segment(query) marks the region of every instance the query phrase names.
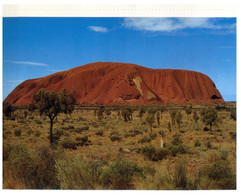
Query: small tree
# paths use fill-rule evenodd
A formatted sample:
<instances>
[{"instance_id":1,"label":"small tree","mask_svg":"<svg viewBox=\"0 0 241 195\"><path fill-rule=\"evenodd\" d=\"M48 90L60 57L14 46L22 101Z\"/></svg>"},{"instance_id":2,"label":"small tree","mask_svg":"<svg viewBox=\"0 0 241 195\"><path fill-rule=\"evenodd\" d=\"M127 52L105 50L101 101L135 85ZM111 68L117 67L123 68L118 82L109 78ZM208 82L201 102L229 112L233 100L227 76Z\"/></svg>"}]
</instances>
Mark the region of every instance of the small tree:
<instances>
[{"instance_id":1,"label":"small tree","mask_svg":"<svg viewBox=\"0 0 241 195\"><path fill-rule=\"evenodd\" d=\"M166 111L166 107L165 106L161 106L160 110L161 112L161 120L162 118L163 111L164 113Z\"/></svg>"},{"instance_id":2,"label":"small tree","mask_svg":"<svg viewBox=\"0 0 241 195\"><path fill-rule=\"evenodd\" d=\"M201 112L202 121L205 125L209 125L210 126L210 130L212 130L213 123L214 124L216 123L218 118L218 114L216 109L212 107L208 107L206 108L202 110L201 110L200 114Z\"/></svg>"},{"instance_id":3,"label":"small tree","mask_svg":"<svg viewBox=\"0 0 241 195\"><path fill-rule=\"evenodd\" d=\"M126 109L122 109L121 113L124 119L124 121L127 121L125 122L130 121L132 120L132 118L133 110L130 108L124 108Z\"/></svg>"},{"instance_id":4,"label":"small tree","mask_svg":"<svg viewBox=\"0 0 241 195\"><path fill-rule=\"evenodd\" d=\"M13 118L12 117L12 115L16 109L16 107L14 105L7 102L8 103L3 103L3 112L7 119Z\"/></svg>"},{"instance_id":5,"label":"small tree","mask_svg":"<svg viewBox=\"0 0 241 195\"><path fill-rule=\"evenodd\" d=\"M185 111L187 115L187 121L188 119L188 114L189 116L192 112L192 106L191 105L187 107L186 106Z\"/></svg>"},{"instance_id":6,"label":"small tree","mask_svg":"<svg viewBox=\"0 0 241 195\"><path fill-rule=\"evenodd\" d=\"M146 118L146 121L149 125L152 133L152 127L155 121L155 117L153 112L148 112L148 114Z\"/></svg>"},{"instance_id":7,"label":"small tree","mask_svg":"<svg viewBox=\"0 0 241 195\"><path fill-rule=\"evenodd\" d=\"M160 112L158 111L156 115L157 119L157 122L159 126L160 124Z\"/></svg>"},{"instance_id":8,"label":"small tree","mask_svg":"<svg viewBox=\"0 0 241 195\"><path fill-rule=\"evenodd\" d=\"M178 125L179 130L180 132L180 128L182 121L183 116L181 112L179 111L176 115L176 121Z\"/></svg>"},{"instance_id":9,"label":"small tree","mask_svg":"<svg viewBox=\"0 0 241 195\"><path fill-rule=\"evenodd\" d=\"M232 109L230 115L231 119L232 119L236 121L236 109Z\"/></svg>"},{"instance_id":10,"label":"small tree","mask_svg":"<svg viewBox=\"0 0 241 195\"><path fill-rule=\"evenodd\" d=\"M50 121L50 144L54 143L53 142L52 133L53 126L53 122L55 118L60 113L70 114L73 112L76 101L74 97L75 93L73 90L70 94L66 94L66 90L65 89L58 93L46 91L44 89L40 89L37 94L33 94L33 99L40 114L41 117L44 114L49 117Z\"/></svg>"},{"instance_id":11,"label":"small tree","mask_svg":"<svg viewBox=\"0 0 241 195\"><path fill-rule=\"evenodd\" d=\"M172 122L172 128L175 124L175 120L177 111L174 111L170 112L170 114Z\"/></svg>"},{"instance_id":12,"label":"small tree","mask_svg":"<svg viewBox=\"0 0 241 195\"><path fill-rule=\"evenodd\" d=\"M139 116L142 121L142 118L146 111L144 108L141 108L139 112Z\"/></svg>"},{"instance_id":13,"label":"small tree","mask_svg":"<svg viewBox=\"0 0 241 195\"><path fill-rule=\"evenodd\" d=\"M193 116L193 118L196 124L198 125L199 116L198 115L196 111L194 111ZM199 130L199 125L198 128Z\"/></svg>"}]
</instances>

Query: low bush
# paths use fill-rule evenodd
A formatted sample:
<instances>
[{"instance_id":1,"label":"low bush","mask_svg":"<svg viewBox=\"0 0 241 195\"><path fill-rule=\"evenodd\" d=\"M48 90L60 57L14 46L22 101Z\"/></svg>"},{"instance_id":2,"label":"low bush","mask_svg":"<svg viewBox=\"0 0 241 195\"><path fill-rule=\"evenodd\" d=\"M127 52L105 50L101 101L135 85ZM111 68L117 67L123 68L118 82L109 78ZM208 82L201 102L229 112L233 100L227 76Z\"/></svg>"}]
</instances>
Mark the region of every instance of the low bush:
<instances>
[{"instance_id":1,"label":"low bush","mask_svg":"<svg viewBox=\"0 0 241 195\"><path fill-rule=\"evenodd\" d=\"M204 130L205 131L209 131L210 129L208 127L204 127L203 131Z\"/></svg>"},{"instance_id":2,"label":"low bush","mask_svg":"<svg viewBox=\"0 0 241 195\"><path fill-rule=\"evenodd\" d=\"M200 139L196 139L195 143L194 144L195 147L200 147L201 145L200 141L198 140Z\"/></svg>"},{"instance_id":3,"label":"low bush","mask_svg":"<svg viewBox=\"0 0 241 195\"><path fill-rule=\"evenodd\" d=\"M151 140L153 140L157 138L157 134L155 133L153 133L149 135Z\"/></svg>"},{"instance_id":4,"label":"low bush","mask_svg":"<svg viewBox=\"0 0 241 195\"><path fill-rule=\"evenodd\" d=\"M103 136L104 133L103 130L98 130L95 134L99 136Z\"/></svg>"},{"instance_id":5,"label":"low bush","mask_svg":"<svg viewBox=\"0 0 241 195\"><path fill-rule=\"evenodd\" d=\"M110 138L112 142L117 141L121 141L122 139L120 135L112 135Z\"/></svg>"},{"instance_id":6,"label":"low bush","mask_svg":"<svg viewBox=\"0 0 241 195\"><path fill-rule=\"evenodd\" d=\"M75 129L76 134L77 133L81 133L86 130L89 130L89 127L87 126L83 126L85 127L79 127Z\"/></svg>"},{"instance_id":7,"label":"low bush","mask_svg":"<svg viewBox=\"0 0 241 195\"><path fill-rule=\"evenodd\" d=\"M41 135L41 131L37 130L35 132L35 136L39 137Z\"/></svg>"},{"instance_id":8,"label":"low bush","mask_svg":"<svg viewBox=\"0 0 241 195\"><path fill-rule=\"evenodd\" d=\"M86 135L82 135L84 136L80 136L76 137L76 141L79 142L81 142L83 144L87 142L88 140L88 136Z\"/></svg>"},{"instance_id":9,"label":"low bush","mask_svg":"<svg viewBox=\"0 0 241 195\"><path fill-rule=\"evenodd\" d=\"M209 149L213 148L212 147L211 140L208 140L205 144L205 146Z\"/></svg>"},{"instance_id":10,"label":"low bush","mask_svg":"<svg viewBox=\"0 0 241 195\"><path fill-rule=\"evenodd\" d=\"M57 177L59 181L60 187L62 189L99 189L97 188L101 186L101 184L102 164L98 161L90 160L86 160L81 157L77 156L74 157L70 156L68 158L62 159L56 161L56 165Z\"/></svg>"},{"instance_id":11,"label":"low bush","mask_svg":"<svg viewBox=\"0 0 241 195\"><path fill-rule=\"evenodd\" d=\"M14 131L14 135L18 137L21 136L21 129L15 129Z\"/></svg>"},{"instance_id":12,"label":"low bush","mask_svg":"<svg viewBox=\"0 0 241 195\"><path fill-rule=\"evenodd\" d=\"M145 136L139 140L138 143L150 143L151 142L151 138L149 136Z\"/></svg>"},{"instance_id":13,"label":"low bush","mask_svg":"<svg viewBox=\"0 0 241 195\"><path fill-rule=\"evenodd\" d=\"M35 123L38 124L42 124L42 121L39 119L35 119Z\"/></svg>"},{"instance_id":14,"label":"low bush","mask_svg":"<svg viewBox=\"0 0 241 195\"><path fill-rule=\"evenodd\" d=\"M174 145L172 145L167 149L169 149L173 157L174 155L174 157L178 154L179 150L178 147Z\"/></svg>"},{"instance_id":15,"label":"low bush","mask_svg":"<svg viewBox=\"0 0 241 195\"><path fill-rule=\"evenodd\" d=\"M187 185L187 166L185 161L183 160L181 160L175 163L174 172L174 181L177 188L185 189Z\"/></svg>"},{"instance_id":16,"label":"low bush","mask_svg":"<svg viewBox=\"0 0 241 195\"><path fill-rule=\"evenodd\" d=\"M138 166L137 164L124 160L118 160L114 162L103 172L102 177L104 186L111 189L117 189L115 190L122 189L134 189L134 181L135 177L144 177L143 174L143 169Z\"/></svg>"},{"instance_id":17,"label":"low bush","mask_svg":"<svg viewBox=\"0 0 241 195\"><path fill-rule=\"evenodd\" d=\"M63 148L77 149L76 148L76 144L74 140L68 137L66 139L65 137L61 143Z\"/></svg>"},{"instance_id":18,"label":"low bush","mask_svg":"<svg viewBox=\"0 0 241 195\"><path fill-rule=\"evenodd\" d=\"M166 148L161 148L156 151L156 155L155 156L156 160L162 160L166 158L170 153L170 151Z\"/></svg>"},{"instance_id":19,"label":"low bush","mask_svg":"<svg viewBox=\"0 0 241 195\"><path fill-rule=\"evenodd\" d=\"M171 143L176 146L179 146L177 145L182 144L182 141L179 134L177 134L173 135L173 137Z\"/></svg>"},{"instance_id":20,"label":"low bush","mask_svg":"<svg viewBox=\"0 0 241 195\"><path fill-rule=\"evenodd\" d=\"M156 151L154 147L150 145L151 146L146 146L141 148L141 154L147 158L148 159L154 161L156 161Z\"/></svg>"}]
</instances>

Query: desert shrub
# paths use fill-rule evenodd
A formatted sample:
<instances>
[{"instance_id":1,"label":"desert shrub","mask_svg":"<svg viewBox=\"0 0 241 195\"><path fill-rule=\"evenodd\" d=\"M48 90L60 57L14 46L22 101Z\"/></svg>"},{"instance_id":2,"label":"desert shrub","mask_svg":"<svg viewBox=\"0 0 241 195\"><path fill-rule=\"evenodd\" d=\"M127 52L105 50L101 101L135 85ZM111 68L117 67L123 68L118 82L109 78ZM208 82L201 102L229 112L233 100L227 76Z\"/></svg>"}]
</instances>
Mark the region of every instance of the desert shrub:
<instances>
[{"instance_id":1,"label":"desert shrub","mask_svg":"<svg viewBox=\"0 0 241 195\"><path fill-rule=\"evenodd\" d=\"M18 119L17 122L20 123L24 124L25 123L24 119Z\"/></svg>"},{"instance_id":2,"label":"desert shrub","mask_svg":"<svg viewBox=\"0 0 241 195\"><path fill-rule=\"evenodd\" d=\"M153 133L149 135L151 140L152 140L156 139L157 135L156 133Z\"/></svg>"},{"instance_id":3,"label":"desert shrub","mask_svg":"<svg viewBox=\"0 0 241 195\"><path fill-rule=\"evenodd\" d=\"M33 131L32 129L28 129L27 132L28 135L30 135L34 132Z\"/></svg>"},{"instance_id":4,"label":"desert shrub","mask_svg":"<svg viewBox=\"0 0 241 195\"><path fill-rule=\"evenodd\" d=\"M65 133L64 132L62 129L57 129L59 130L54 130L54 134L60 137L61 136Z\"/></svg>"},{"instance_id":5,"label":"desert shrub","mask_svg":"<svg viewBox=\"0 0 241 195\"><path fill-rule=\"evenodd\" d=\"M140 130L135 128L133 131L135 135L142 135L144 133Z\"/></svg>"},{"instance_id":6,"label":"desert shrub","mask_svg":"<svg viewBox=\"0 0 241 195\"><path fill-rule=\"evenodd\" d=\"M173 135L173 137L171 143L176 146L179 146L177 145L182 144L182 140L180 139L180 135L178 134L177 134Z\"/></svg>"},{"instance_id":7,"label":"desert shrub","mask_svg":"<svg viewBox=\"0 0 241 195\"><path fill-rule=\"evenodd\" d=\"M41 131L37 130L35 132L35 136L39 137L41 135Z\"/></svg>"},{"instance_id":8,"label":"desert shrub","mask_svg":"<svg viewBox=\"0 0 241 195\"><path fill-rule=\"evenodd\" d=\"M232 109L230 114L230 118L236 121L236 109Z\"/></svg>"},{"instance_id":9,"label":"desert shrub","mask_svg":"<svg viewBox=\"0 0 241 195\"><path fill-rule=\"evenodd\" d=\"M56 175L55 170L55 158L53 153L48 146L40 145L35 149L37 150L32 150L28 149L22 145L12 145L10 155L9 153L8 161L10 168L12 174L11 175L15 182L22 182L26 189L55 189L59 188L58 183L55 176Z\"/></svg>"},{"instance_id":10,"label":"desert shrub","mask_svg":"<svg viewBox=\"0 0 241 195\"><path fill-rule=\"evenodd\" d=\"M117 141L121 141L121 139L122 139L120 135L112 135L110 138L112 142Z\"/></svg>"},{"instance_id":11,"label":"desert shrub","mask_svg":"<svg viewBox=\"0 0 241 195\"><path fill-rule=\"evenodd\" d=\"M222 147L224 148L220 148L219 150L220 156L222 160L226 160L228 156L229 152L226 148Z\"/></svg>"},{"instance_id":12,"label":"desert shrub","mask_svg":"<svg viewBox=\"0 0 241 195\"><path fill-rule=\"evenodd\" d=\"M204 127L203 131L204 130L205 131L209 131L209 128L208 127Z\"/></svg>"},{"instance_id":13,"label":"desert shrub","mask_svg":"<svg viewBox=\"0 0 241 195\"><path fill-rule=\"evenodd\" d=\"M70 124L69 129L75 129L75 128L72 124L71 126Z\"/></svg>"},{"instance_id":14,"label":"desert shrub","mask_svg":"<svg viewBox=\"0 0 241 195\"><path fill-rule=\"evenodd\" d=\"M99 136L103 136L104 133L103 130L98 130L95 134Z\"/></svg>"},{"instance_id":15,"label":"desert shrub","mask_svg":"<svg viewBox=\"0 0 241 195\"><path fill-rule=\"evenodd\" d=\"M187 185L187 166L185 161L183 160L180 161L175 163L174 172L174 181L177 188L180 188L185 189Z\"/></svg>"},{"instance_id":16,"label":"desert shrub","mask_svg":"<svg viewBox=\"0 0 241 195\"><path fill-rule=\"evenodd\" d=\"M127 138L128 137L135 137L136 135L133 130L129 130L131 131L126 132L124 136Z\"/></svg>"},{"instance_id":17,"label":"desert shrub","mask_svg":"<svg viewBox=\"0 0 241 195\"><path fill-rule=\"evenodd\" d=\"M113 189L134 189L134 184L133 184L135 176L136 177L143 177L143 169L141 168L136 164L135 163L124 160L118 160L114 162L103 172L102 177L104 186Z\"/></svg>"},{"instance_id":18,"label":"desert shrub","mask_svg":"<svg viewBox=\"0 0 241 195\"><path fill-rule=\"evenodd\" d=\"M82 121L89 121L87 119L80 116L79 115L79 119L77 120Z\"/></svg>"},{"instance_id":19,"label":"desert shrub","mask_svg":"<svg viewBox=\"0 0 241 195\"><path fill-rule=\"evenodd\" d=\"M71 138L67 137L66 139L65 137L61 143L63 148L67 148L76 149L76 145L75 141Z\"/></svg>"},{"instance_id":20,"label":"desert shrub","mask_svg":"<svg viewBox=\"0 0 241 195\"><path fill-rule=\"evenodd\" d=\"M236 139L236 132L229 132L230 135L232 139Z\"/></svg>"},{"instance_id":21,"label":"desert shrub","mask_svg":"<svg viewBox=\"0 0 241 195\"><path fill-rule=\"evenodd\" d=\"M36 118L34 116L30 116L29 115L28 119L32 120Z\"/></svg>"},{"instance_id":22,"label":"desert shrub","mask_svg":"<svg viewBox=\"0 0 241 195\"><path fill-rule=\"evenodd\" d=\"M170 151L166 148L161 148L157 150L156 153L156 159L158 160L162 160L166 158L170 153Z\"/></svg>"},{"instance_id":23,"label":"desert shrub","mask_svg":"<svg viewBox=\"0 0 241 195\"><path fill-rule=\"evenodd\" d=\"M209 149L213 148L212 147L211 140L208 140L205 144L205 146Z\"/></svg>"},{"instance_id":24,"label":"desert shrub","mask_svg":"<svg viewBox=\"0 0 241 195\"><path fill-rule=\"evenodd\" d=\"M11 148L10 144L4 141L3 142L3 151L2 149L3 155L3 161L8 160L8 157L11 150Z\"/></svg>"},{"instance_id":25,"label":"desert shrub","mask_svg":"<svg viewBox=\"0 0 241 195\"><path fill-rule=\"evenodd\" d=\"M83 126L85 127L79 127L75 129L76 134L77 133L81 133L86 130L89 130L89 127L87 126Z\"/></svg>"},{"instance_id":26,"label":"desert shrub","mask_svg":"<svg viewBox=\"0 0 241 195\"><path fill-rule=\"evenodd\" d=\"M106 115L109 116L111 115L111 111L109 110L105 110Z\"/></svg>"},{"instance_id":27,"label":"desert shrub","mask_svg":"<svg viewBox=\"0 0 241 195\"><path fill-rule=\"evenodd\" d=\"M7 119L11 119L11 117L12 117L14 112L16 109L16 108L13 104L7 103L3 103L3 113L6 117Z\"/></svg>"},{"instance_id":28,"label":"desert shrub","mask_svg":"<svg viewBox=\"0 0 241 195\"><path fill-rule=\"evenodd\" d=\"M42 124L42 121L39 119L35 119L35 123L38 124Z\"/></svg>"},{"instance_id":29,"label":"desert shrub","mask_svg":"<svg viewBox=\"0 0 241 195\"><path fill-rule=\"evenodd\" d=\"M101 181L102 167L101 163L98 161L90 160L86 160L81 157L77 156L78 157L70 157L63 159L58 160L56 161L56 165L57 177L60 183L60 188L63 189L97 189L101 185Z\"/></svg>"},{"instance_id":30,"label":"desert shrub","mask_svg":"<svg viewBox=\"0 0 241 195\"><path fill-rule=\"evenodd\" d=\"M173 145L172 145L167 149L169 149L172 155L172 156L176 156L178 154L179 150L177 146Z\"/></svg>"},{"instance_id":31,"label":"desert shrub","mask_svg":"<svg viewBox=\"0 0 241 195\"><path fill-rule=\"evenodd\" d=\"M149 166L145 166L144 165L143 170L144 175L149 175L154 176L156 172L156 169L153 167Z\"/></svg>"},{"instance_id":32,"label":"desert shrub","mask_svg":"<svg viewBox=\"0 0 241 195\"><path fill-rule=\"evenodd\" d=\"M145 136L141 138L138 142L139 143L150 143L151 141L151 140L150 136Z\"/></svg>"},{"instance_id":33,"label":"desert shrub","mask_svg":"<svg viewBox=\"0 0 241 195\"><path fill-rule=\"evenodd\" d=\"M196 139L195 143L194 144L195 147L200 147L201 145L200 141L198 140L200 139Z\"/></svg>"},{"instance_id":34,"label":"desert shrub","mask_svg":"<svg viewBox=\"0 0 241 195\"><path fill-rule=\"evenodd\" d=\"M14 135L18 137L21 136L21 129L15 129L14 131Z\"/></svg>"},{"instance_id":35,"label":"desert shrub","mask_svg":"<svg viewBox=\"0 0 241 195\"><path fill-rule=\"evenodd\" d=\"M147 158L148 159L154 161L156 160L156 151L154 147L150 145L151 146L146 146L141 148L141 154Z\"/></svg>"},{"instance_id":36,"label":"desert shrub","mask_svg":"<svg viewBox=\"0 0 241 195\"><path fill-rule=\"evenodd\" d=\"M84 136L80 136L76 137L76 141L79 142L81 142L83 144L87 142L88 140L88 136L86 135L82 135Z\"/></svg>"}]
</instances>

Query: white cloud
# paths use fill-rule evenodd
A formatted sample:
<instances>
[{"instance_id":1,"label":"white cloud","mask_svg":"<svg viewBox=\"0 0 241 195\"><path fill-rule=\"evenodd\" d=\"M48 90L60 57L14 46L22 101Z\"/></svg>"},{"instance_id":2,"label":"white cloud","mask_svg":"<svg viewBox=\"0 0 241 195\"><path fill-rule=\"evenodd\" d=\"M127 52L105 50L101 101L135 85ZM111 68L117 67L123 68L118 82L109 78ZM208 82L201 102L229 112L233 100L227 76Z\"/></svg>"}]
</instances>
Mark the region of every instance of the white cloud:
<instances>
[{"instance_id":1,"label":"white cloud","mask_svg":"<svg viewBox=\"0 0 241 195\"><path fill-rule=\"evenodd\" d=\"M217 29L225 29L230 30L235 28L237 24L223 25L218 25L214 24L214 20L213 20L209 18L125 18L124 21L123 25L128 28L139 30L150 31L155 32L159 31L160 32L170 32L178 30L180 30L188 28L196 28Z\"/></svg>"},{"instance_id":2,"label":"white cloud","mask_svg":"<svg viewBox=\"0 0 241 195\"><path fill-rule=\"evenodd\" d=\"M96 26L88 26L89 29L96 32L102 32L103 33L108 32L108 29L106 27Z\"/></svg>"},{"instance_id":3,"label":"white cloud","mask_svg":"<svg viewBox=\"0 0 241 195\"><path fill-rule=\"evenodd\" d=\"M34 66L47 66L47 64L35 62L27 61L18 61L4 60L4 62L7 62L15 64L29 65Z\"/></svg>"}]
</instances>

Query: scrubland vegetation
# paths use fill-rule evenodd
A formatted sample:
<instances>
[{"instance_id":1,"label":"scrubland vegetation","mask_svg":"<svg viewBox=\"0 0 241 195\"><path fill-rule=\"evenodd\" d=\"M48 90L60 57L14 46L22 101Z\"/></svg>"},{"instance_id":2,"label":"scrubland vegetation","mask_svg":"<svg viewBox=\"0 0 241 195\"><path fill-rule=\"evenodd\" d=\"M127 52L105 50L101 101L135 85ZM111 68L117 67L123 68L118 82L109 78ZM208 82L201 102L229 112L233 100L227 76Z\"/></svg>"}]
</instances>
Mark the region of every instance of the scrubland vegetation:
<instances>
[{"instance_id":1,"label":"scrubland vegetation","mask_svg":"<svg viewBox=\"0 0 241 195\"><path fill-rule=\"evenodd\" d=\"M236 105L230 103L222 105L203 105L183 106L179 105L151 106L138 106L106 107L102 106L85 109L78 107L68 114L60 112L53 120L44 114L40 116L39 111L31 106L27 109L17 109L12 105L4 104L3 133L3 189L122 189L155 190L173 189L177 190L214 189L236 189ZM52 137L50 135L50 125L53 121Z\"/></svg>"}]
</instances>

